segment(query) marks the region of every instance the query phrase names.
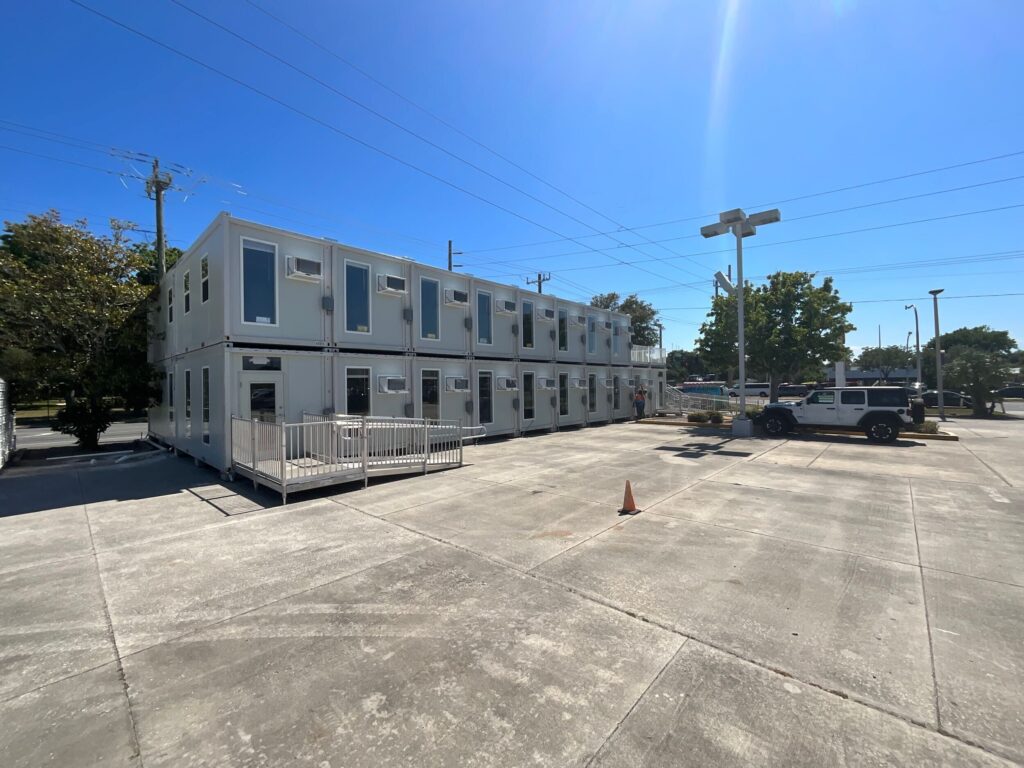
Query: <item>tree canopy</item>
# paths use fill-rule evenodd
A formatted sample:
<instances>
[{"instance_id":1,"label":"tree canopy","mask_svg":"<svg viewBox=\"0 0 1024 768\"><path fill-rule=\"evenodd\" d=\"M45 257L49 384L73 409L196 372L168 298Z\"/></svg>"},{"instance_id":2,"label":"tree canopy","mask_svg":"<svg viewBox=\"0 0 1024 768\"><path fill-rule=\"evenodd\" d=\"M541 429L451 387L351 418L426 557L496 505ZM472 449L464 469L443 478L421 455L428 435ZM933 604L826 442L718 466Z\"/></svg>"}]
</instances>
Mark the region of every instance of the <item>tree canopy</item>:
<instances>
[{"instance_id":1,"label":"tree canopy","mask_svg":"<svg viewBox=\"0 0 1024 768\"><path fill-rule=\"evenodd\" d=\"M41 385L63 394L67 407L57 416L61 430L75 435L83 446L95 446L99 435L110 424L110 397L123 397L129 405L145 406L153 392L153 378L146 354L147 336L147 297L152 289L140 283L139 275L148 266L143 252L128 241L129 224L112 219L110 236L98 236L88 231L84 220L66 225L55 210L17 223L7 222L0 246L0 376L10 380L16 392L29 392Z\"/></svg>"},{"instance_id":2,"label":"tree canopy","mask_svg":"<svg viewBox=\"0 0 1024 768\"><path fill-rule=\"evenodd\" d=\"M594 296L591 301L591 306L623 313L630 316L633 328L633 343L643 346L657 346L659 342L659 331L657 325L657 312L652 304L641 299L634 293L621 300L618 293L613 292Z\"/></svg>"},{"instance_id":3,"label":"tree canopy","mask_svg":"<svg viewBox=\"0 0 1024 768\"><path fill-rule=\"evenodd\" d=\"M943 364L948 365L955 361L959 352L971 349L985 353L997 355L1005 360L1009 360L1018 343L1005 331L997 331L986 325L972 327L964 327L940 335L941 344L940 349L944 350ZM922 349L922 363L924 379L930 387L935 387L937 382L935 362L935 341L932 337Z\"/></svg>"},{"instance_id":4,"label":"tree canopy","mask_svg":"<svg viewBox=\"0 0 1024 768\"><path fill-rule=\"evenodd\" d=\"M777 400L777 387L785 379L797 381L803 372L821 367L826 362L845 358L850 354L845 345L845 335L855 329L847 318L853 306L841 300L829 276L818 286L814 286L812 274L804 272L779 272L768 276L768 283L756 287L745 285L746 343L748 375L762 376L771 382L771 400ZM736 297L719 295L713 299L708 321L701 326L697 352L707 367L725 369L737 366L738 353Z\"/></svg>"},{"instance_id":5,"label":"tree canopy","mask_svg":"<svg viewBox=\"0 0 1024 768\"><path fill-rule=\"evenodd\" d=\"M971 396L974 415L983 416L987 414L986 403L992 399L991 390L1002 386L1006 378L1007 368L1005 355L995 352L989 352L975 348L959 347L953 361L945 365L943 371L949 386L958 388Z\"/></svg>"},{"instance_id":6,"label":"tree canopy","mask_svg":"<svg viewBox=\"0 0 1024 768\"><path fill-rule=\"evenodd\" d=\"M911 355L902 347L895 345L883 347L871 347L863 349L857 360L857 364L861 369L870 370L879 370L883 382L888 382L890 373L895 369L909 367L911 363Z\"/></svg>"}]
</instances>

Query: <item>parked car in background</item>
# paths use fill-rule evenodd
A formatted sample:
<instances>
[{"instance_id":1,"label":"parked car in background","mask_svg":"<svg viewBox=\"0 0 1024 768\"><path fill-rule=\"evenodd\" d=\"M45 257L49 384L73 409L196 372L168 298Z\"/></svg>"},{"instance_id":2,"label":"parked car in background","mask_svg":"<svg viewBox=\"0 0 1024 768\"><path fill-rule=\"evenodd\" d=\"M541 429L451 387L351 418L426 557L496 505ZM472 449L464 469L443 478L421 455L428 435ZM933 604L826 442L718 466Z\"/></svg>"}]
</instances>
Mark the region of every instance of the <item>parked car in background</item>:
<instances>
[{"instance_id":1,"label":"parked car in background","mask_svg":"<svg viewBox=\"0 0 1024 768\"><path fill-rule=\"evenodd\" d=\"M809 391L808 387L804 384L787 384L789 383L779 385L777 396L784 397L805 397Z\"/></svg>"},{"instance_id":2,"label":"parked car in background","mask_svg":"<svg viewBox=\"0 0 1024 768\"><path fill-rule=\"evenodd\" d=\"M770 384L765 382L759 383L752 383L748 382L745 386L745 394L749 397L768 397L770 393ZM730 387L728 390L729 397L739 397L739 387Z\"/></svg>"},{"instance_id":3,"label":"parked car in background","mask_svg":"<svg viewBox=\"0 0 1024 768\"><path fill-rule=\"evenodd\" d=\"M943 405L947 407L973 407L973 402L970 397L959 392L943 390ZM922 393L921 397L927 407L938 407L938 390L929 390Z\"/></svg>"},{"instance_id":4,"label":"parked car in background","mask_svg":"<svg viewBox=\"0 0 1024 768\"><path fill-rule=\"evenodd\" d=\"M992 394L997 397L1004 398L1024 398L1024 385L1009 385L993 391Z\"/></svg>"}]
</instances>

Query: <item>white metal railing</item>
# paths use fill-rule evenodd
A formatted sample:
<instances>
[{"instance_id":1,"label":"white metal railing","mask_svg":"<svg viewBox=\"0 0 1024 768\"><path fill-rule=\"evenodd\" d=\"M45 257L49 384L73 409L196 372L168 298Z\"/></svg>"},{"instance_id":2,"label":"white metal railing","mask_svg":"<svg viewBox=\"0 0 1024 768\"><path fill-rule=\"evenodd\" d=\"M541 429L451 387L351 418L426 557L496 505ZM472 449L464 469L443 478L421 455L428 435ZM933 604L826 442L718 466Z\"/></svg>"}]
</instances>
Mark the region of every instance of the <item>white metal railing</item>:
<instances>
[{"instance_id":1,"label":"white metal railing","mask_svg":"<svg viewBox=\"0 0 1024 768\"><path fill-rule=\"evenodd\" d=\"M731 402L735 398L730 398L726 395L714 395L689 392L673 386L665 386L665 401L662 407L666 410L673 411L680 414L698 411L728 411L733 412L738 411L738 402Z\"/></svg>"},{"instance_id":2,"label":"white metal railing","mask_svg":"<svg viewBox=\"0 0 1024 768\"><path fill-rule=\"evenodd\" d=\"M0 469L4 466L15 448L15 424L13 410L13 405L10 401L10 389L8 383L0 378Z\"/></svg>"},{"instance_id":3,"label":"white metal railing","mask_svg":"<svg viewBox=\"0 0 1024 768\"><path fill-rule=\"evenodd\" d=\"M664 364L666 361L666 356L665 349L661 347L647 346L639 346L635 345L630 349L631 358L631 362L635 363L650 364Z\"/></svg>"},{"instance_id":4,"label":"white metal railing","mask_svg":"<svg viewBox=\"0 0 1024 768\"><path fill-rule=\"evenodd\" d=\"M302 423L273 423L232 417L232 466L253 479L279 490L286 501L289 487L310 487L361 479L366 482L370 475L428 471L462 464L464 436L460 422L420 419L304 413Z\"/></svg>"}]
</instances>

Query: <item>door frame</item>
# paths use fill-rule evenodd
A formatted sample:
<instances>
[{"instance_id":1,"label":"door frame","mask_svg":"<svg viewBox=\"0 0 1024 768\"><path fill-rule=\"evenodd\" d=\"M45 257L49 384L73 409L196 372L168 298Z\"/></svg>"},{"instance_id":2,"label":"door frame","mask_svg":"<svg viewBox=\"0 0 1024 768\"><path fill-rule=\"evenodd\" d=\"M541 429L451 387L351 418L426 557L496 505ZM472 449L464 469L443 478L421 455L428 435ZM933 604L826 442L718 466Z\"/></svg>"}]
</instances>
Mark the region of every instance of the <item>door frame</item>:
<instances>
[{"instance_id":1,"label":"door frame","mask_svg":"<svg viewBox=\"0 0 1024 768\"><path fill-rule=\"evenodd\" d=\"M283 371L243 371L239 373L238 402L238 412L241 418L248 420L252 420L250 394L248 387L255 383L274 383L276 388L275 411L275 423L284 423L286 419L286 402L285 381Z\"/></svg>"}]
</instances>

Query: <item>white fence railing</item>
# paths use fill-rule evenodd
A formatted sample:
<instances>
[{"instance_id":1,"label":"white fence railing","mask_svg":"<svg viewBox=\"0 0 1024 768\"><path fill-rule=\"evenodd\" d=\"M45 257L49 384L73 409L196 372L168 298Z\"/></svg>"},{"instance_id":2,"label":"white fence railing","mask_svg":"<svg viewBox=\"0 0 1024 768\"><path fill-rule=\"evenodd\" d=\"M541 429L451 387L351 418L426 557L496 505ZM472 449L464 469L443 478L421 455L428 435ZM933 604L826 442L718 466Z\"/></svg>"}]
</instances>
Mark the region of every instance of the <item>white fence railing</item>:
<instances>
[{"instance_id":1,"label":"white fence railing","mask_svg":"<svg viewBox=\"0 0 1024 768\"><path fill-rule=\"evenodd\" d=\"M259 482L279 490L286 501L289 487L311 487L362 479L365 483L371 475L420 472L461 465L463 456L463 430L459 422L418 419L304 413L302 423L284 424L232 418L232 465Z\"/></svg>"},{"instance_id":2,"label":"white fence railing","mask_svg":"<svg viewBox=\"0 0 1024 768\"><path fill-rule=\"evenodd\" d=\"M630 351L631 355L631 362L635 363L650 364L664 364L666 361L666 353L664 348L651 346L640 346L634 345Z\"/></svg>"},{"instance_id":3,"label":"white fence railing","mask_svg":"<svg viewBox=\"0 0 1024 768\"><path fill-rule=\"evenodd\" d=\"M0 378L0 468L4 467L15 448L15 427L13 409L13 405L10 401L10 389L8 383Z\"/></svg>"},{"instance_id":4,"label":"white fence railing","mask_svg":"<svg viewBox=\"0 0 1024 768\"><path fill-rule=\"evenodd\" d=\"M667 386L665 390L665 402L662 406L664 410L673 411L679 414L701 411L711 412L718 411L738 412L738 402L733 402L736 398L730 398L726 395L716 395L688 392L677 387Z\"/></svg>"}]
</instances>

